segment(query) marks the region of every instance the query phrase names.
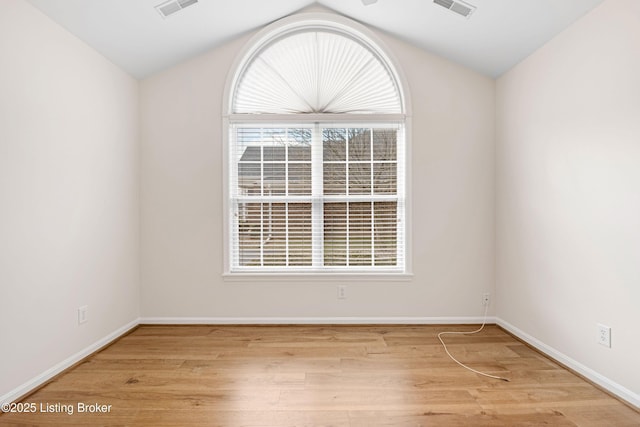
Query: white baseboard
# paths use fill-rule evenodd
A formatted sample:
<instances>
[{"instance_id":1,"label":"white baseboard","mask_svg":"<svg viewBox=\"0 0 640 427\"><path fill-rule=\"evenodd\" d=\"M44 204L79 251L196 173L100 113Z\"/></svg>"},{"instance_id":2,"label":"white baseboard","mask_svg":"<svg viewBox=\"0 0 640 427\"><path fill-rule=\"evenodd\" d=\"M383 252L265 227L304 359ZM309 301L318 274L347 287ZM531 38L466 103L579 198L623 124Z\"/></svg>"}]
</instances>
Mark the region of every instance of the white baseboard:
<instances>
[{"instance_id":1,"label":"white baseboard","mask_svg":"<svg viewBox=\"0 0 640 427\"><path fill-rule=\"evenodd\" d=\"M413 324L481 324L485 318L479 316L477 317L144 317L140 319L140 324L159 325L183 325L187 324L202 325L227 325L234 324L238 325L263 324L285 324L289 325L296 324ZM487 323L495 323L495 317L487 317Z\"/></svg>"},{"instance_id":2,"label":"white baseboard","mask_svg":"<svg viewBox=\"0 0 640 427\"><path fill-rule=\"evenodd\" d=\"M500 318L496 318L496 323L503 328L548 356L576 372L637 408L640 408L640 395L615 382L549 346L511 324Z\"/></svg>"},{"instance_id":3,"label":"white baseboard","mask_svg":"<svg viewBox=\"0 0 640 427\"><path fill-rule=\"evenodd\" d=\"M0 403L8 403L13 402L29 393L35 389L48 381L57 375L103 347L109 344L132 329L139 325L139 319L136 319L127 324L99 340L82 350L59 363L49 369L4 395L0 396Z\"/></svg>"}]
</instances>

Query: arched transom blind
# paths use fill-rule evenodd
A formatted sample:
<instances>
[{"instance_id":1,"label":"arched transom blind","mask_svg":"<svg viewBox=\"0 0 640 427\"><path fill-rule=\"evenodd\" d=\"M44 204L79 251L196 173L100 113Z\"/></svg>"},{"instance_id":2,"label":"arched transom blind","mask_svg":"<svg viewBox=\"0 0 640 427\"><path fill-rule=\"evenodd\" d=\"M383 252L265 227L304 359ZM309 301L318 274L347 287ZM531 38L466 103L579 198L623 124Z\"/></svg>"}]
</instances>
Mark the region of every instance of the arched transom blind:
<instances>
[{"instance_id":1,"label":"arched transom blind","mask_svg":"<svg viewBox=\"0 0 640 427\"><path fill-rule=\"evenodd\" d=\"M327 113L383 114L403 113L401 97L395 80L377 54L360 42L342 34L326 30L307 30L288 35L275 41L257 53L247 65L236 88L232 106L233 113L258 114L263 113L282 114Z\"/></svg>"}]
</instances>

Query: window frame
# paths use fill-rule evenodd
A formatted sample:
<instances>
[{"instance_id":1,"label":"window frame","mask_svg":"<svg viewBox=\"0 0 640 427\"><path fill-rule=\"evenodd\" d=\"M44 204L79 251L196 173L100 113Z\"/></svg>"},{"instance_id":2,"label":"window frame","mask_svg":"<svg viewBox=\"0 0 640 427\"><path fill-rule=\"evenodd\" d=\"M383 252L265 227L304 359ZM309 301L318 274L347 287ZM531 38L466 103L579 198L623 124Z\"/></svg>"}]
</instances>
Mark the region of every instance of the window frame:
<instances>
[{"instance_id":1,"label":"window frame","mask_svg":"<svg viewBox=\"0 0 640 427\"><path fill-rule=\"evenodd\" d=\"M409 280L412 276L411 245L411 207L410 166L411 116L409 112L410 104L404 77L397 64L374 33L362 25L343 17L326 13L305 13L282 19L258 32L245 46L238 56L227 79L223 102L222 132L223 173L223 276L226 280L237 281L261 279L267 281L309 280L310 278L320 280L343 278L369 280L398 281ZM302 124L317 126L328 124L335 126L357 124L363 127L378 125L400 125L403 136L402 159L398 158L398 169L403 168L403 182L398 182L398 197L404 205L403 216L404 269L384 269L372 266L361 268L337 269L324 269L289 270L285 267L281 268L260 268L250 271L233 269L231 255L234 222L231 217L232 210L230 189L231 155L231 129L240 124L259 127L261 123L271 126L281 124L293 125ZM271 43L293 32L306 30L310 27L344 33L348 37L356 40L375 53L388 69L398 88L402 109L402 113L386 114L233 114L233 95L241 77L253 57ZM405 191L400 194L400 187Z\"/></svg>"}]
</instances>

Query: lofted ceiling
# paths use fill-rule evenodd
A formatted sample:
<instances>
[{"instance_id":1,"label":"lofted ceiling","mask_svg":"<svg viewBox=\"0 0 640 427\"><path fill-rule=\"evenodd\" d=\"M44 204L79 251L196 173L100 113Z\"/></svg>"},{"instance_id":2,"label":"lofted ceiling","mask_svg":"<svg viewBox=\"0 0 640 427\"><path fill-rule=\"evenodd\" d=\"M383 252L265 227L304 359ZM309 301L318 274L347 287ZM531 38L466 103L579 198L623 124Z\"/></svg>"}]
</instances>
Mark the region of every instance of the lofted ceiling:
<instances>
[{"instance_id":1,"label":"lofted ceiling","mask_svg":"<svg viewBox=\"0 0 640 427\"><path fill-rule=\"evenodd\" d=\"M165 0L27 0L33 5L116 64L135 77L142 78L220 45L233 38L310 6L323 6L365 24L392 34L417 46L492 77L497 77L515 65L604 0L466 0L477 8L469 19L459 16L429 0L380 0L366 7L360 0L203 0L165 19L153 8Z\"/></svg>"}]
</instances>

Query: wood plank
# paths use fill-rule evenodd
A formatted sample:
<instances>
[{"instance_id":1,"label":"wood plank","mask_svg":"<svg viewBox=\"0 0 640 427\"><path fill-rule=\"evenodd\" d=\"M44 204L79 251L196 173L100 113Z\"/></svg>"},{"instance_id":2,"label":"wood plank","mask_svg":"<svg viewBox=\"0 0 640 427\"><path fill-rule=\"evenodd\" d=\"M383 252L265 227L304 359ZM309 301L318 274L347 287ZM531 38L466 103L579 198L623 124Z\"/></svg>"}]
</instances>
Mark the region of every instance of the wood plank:
<instances>
[{"instance_id":1,"label":"wood plank","mask_svg":"<svg viewBox=\"0 0 640 427\"><path fill-rule=\"evenodd\" d=\"M372 426L383 427L402 427L431 426L464 427L470 426L477 427L493 427L534 426L547 425L557 427L575 427L575 424L562 414L553 411L541 412L534 411L529 413L513 414L490 413L483 411L476 413L460 413L452 411L430 411L411 412L407 411L403 412L397 411L372 411L350 412L351 427L367 427Z\"/></svg>"},{"instance_id":2,"label":"wood plank","mask_svg":"<svg viewBox=\"0 0 640 427\"><path fill-rule=\"evenodd\" d=\"M625 427L640 425L640 414L493 325L489 325L478 335L445 337L451 352L473 368L508 377L510 382L496 381L464 370L448 358L437 339L439 331L466 329L458 326L406 325L266 325L262 326L234 325L224 326L195 325L191 326L142 326L66 372L23 401L40 405L60 404L76 407L80 402L112 405L109 413L9 413L0 415L0 426L62 426L66 425L181 426L408 426L426 425L447 426L590 426L612 425Z\"/></svg>"}]
</instances>

